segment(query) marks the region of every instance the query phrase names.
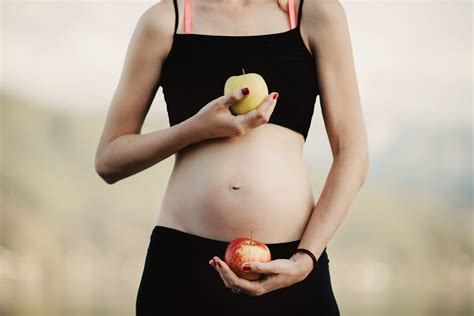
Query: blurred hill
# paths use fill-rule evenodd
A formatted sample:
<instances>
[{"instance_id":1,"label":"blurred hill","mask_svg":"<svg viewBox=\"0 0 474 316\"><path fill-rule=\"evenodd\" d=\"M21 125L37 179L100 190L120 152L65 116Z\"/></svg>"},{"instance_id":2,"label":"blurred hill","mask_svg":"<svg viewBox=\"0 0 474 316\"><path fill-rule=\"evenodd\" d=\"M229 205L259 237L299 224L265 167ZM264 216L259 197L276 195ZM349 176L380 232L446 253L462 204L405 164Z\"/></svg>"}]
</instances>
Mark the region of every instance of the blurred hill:
<instances>
[{"instance_id":1,"label":"blurred hill","mask_svg":"<svg viewBox=\"0 0 474 316\"><path fill-rule=\"evenodd\" d=\"M105 117L73 114L35 106L3 94L1 108L2 161L0 194L1 200L0 253L2 294L0 298L0 315L133 315L135 299L149 238L174 159L170 158L147 170L111 186L102 181L94 172L94 155ZM343 315L472 315L473 271L472 206L471 132L466 130L426 130L406 125L397 140L386 147L386 151L372 155L370 177L359 194L346 219L328 246L334 291ZM168 127L166 119L149 116L144 131ZM313 175L314 191L317 197L325 180L321 171Z\"/></svg>"},{"instance_id":2,"label":"blurred hill","mask_svg":"<svg viewBox=\"0 0 474 316\"><path fill-rule=\"evenodd\" d=\"M439 199L456 208L445 209L446 216L453 211L471 211L472 203L472 130L467 126L460 125L455 127L432 126L428 128L422 125L416 125L416 121L405 121L399 125L400 129L395 139L382 150L371 155L371 180L385 187L390 187L402 190L404 194L424 194L430 196L435 195Z\"/></svg>"}]
</instances>

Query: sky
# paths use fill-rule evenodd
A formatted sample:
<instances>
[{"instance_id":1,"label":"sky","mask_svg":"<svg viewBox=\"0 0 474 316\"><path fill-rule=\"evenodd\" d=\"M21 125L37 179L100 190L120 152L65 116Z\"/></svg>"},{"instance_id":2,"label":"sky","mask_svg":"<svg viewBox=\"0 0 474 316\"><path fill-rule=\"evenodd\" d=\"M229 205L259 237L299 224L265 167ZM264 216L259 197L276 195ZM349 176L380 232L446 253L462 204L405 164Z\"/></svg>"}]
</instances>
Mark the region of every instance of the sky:
<instances>
[{"instance_id":1,"label":"sky","mask_svg":"<svg viewBox=\"0 0 474 316\"><path fill-rule=\"evenodd\" d=\"M472 123L472 3L468 1L342 1L348 19L358 82L371 151L379 151L396 139L406 122L415 123L419 129L441 128L445 129L470 128ZM118 82L130 37L141 14L157 1L3 1L1 5L2 41L1 87L3 91L17 95L40 106L58 108L68 111L105 115ZM325 133L318 99L308 142L318 143L311 135ZM160 88L150 111L158 115L166 115L164 100Z\"/></svg>"}]
</instances>

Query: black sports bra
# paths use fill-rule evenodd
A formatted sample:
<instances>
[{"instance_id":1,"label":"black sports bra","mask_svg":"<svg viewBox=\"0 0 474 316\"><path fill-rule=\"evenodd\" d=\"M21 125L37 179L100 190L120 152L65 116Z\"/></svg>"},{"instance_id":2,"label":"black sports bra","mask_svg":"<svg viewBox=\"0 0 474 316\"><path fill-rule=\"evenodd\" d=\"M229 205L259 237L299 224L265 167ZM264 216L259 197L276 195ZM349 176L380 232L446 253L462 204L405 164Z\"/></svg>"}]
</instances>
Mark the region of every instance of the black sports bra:
<instances>
[{"instance_id":1,"label":"black sports bra","mask_svg":"<svg viewBox=\"0 0 474 316\"><path fill-rule=\"evenodd\" d=\"M190 33L191 21L191 0L184 0L184 23L185 33L176 33L179 19L177 0L173 0L176 15L174 36L171 49L163 65L160 83L162 87L167 109L170 126L180 123L194 115L205 105L214 99L224 94L224 84L230 76L242 74L242 68L247 73L258 73L265 79L269 91L279 92L278 102L268 122L288 128L303 135L305 142L311 124L318 88L314 58L305 45L300 33L301 16L303 0L300 0L297 23L295 21L294 0L288 0L290 29L280 33L237 36L196 34Z\"/></svg>"}]
</instances>

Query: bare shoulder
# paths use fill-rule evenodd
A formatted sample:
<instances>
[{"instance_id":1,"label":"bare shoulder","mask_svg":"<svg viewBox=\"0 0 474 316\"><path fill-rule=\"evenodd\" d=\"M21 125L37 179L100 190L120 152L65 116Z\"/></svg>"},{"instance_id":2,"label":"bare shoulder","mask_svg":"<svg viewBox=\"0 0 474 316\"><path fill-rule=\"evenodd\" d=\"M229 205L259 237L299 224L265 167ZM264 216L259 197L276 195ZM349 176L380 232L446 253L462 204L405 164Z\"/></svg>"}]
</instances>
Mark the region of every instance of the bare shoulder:
<instances>
[{"instance_id":1,"label":"bare shoulder","mask_svg":"<svg viewBox=\"0 0 474 316\"><path fill-rule=\"evenodd\" d=\"M175 16L174 11L173 0L161 0L163 1L154 4L142 13L138 22L138 25L142 31L148 34L158 36L168 36L173 34L174 30Z\"/></svg>"},{"instance_id":2,"label":"bare shoulder","mask_svg":"<svg viewBox=\"0 0 474 316\"><path fill-rule=\"evenodd\" d=\"M306 33L307 33L310 44L314 47L318 42L324 38L329 38L334 35L343 31L343 32L347 30L347 19L345 10L340 1L336 0L313 0L309 1L305 1L303 8L303 16L302 23Z\"/></svg>"},{"instance_id":3,"label":"bare shoulder","mask_svg":"<svg viewBox=\"0 0 474 316\"><path fill-rule=\"evenodd\" d=\"M164 28L169 28L173 29L174 25L175 18L173 2L172 0L162 0L162 1L154 4L144 11L142 15L142 19L146 22L148 26L153 27L157 30Z\"/></svg>"},{"instance_id":4,"label":"bare shoulder","mask_svg":"<svg viewBox=\"0 0 474 316\"><path fill-rule=\"evenodd\" d=\"M304 15L306 23L311 25L333 23L341 23L345 18L345 12L344 8L339 0L316 0L312 1L306 1L304 4Z\"/></svg>"}]
</instances>

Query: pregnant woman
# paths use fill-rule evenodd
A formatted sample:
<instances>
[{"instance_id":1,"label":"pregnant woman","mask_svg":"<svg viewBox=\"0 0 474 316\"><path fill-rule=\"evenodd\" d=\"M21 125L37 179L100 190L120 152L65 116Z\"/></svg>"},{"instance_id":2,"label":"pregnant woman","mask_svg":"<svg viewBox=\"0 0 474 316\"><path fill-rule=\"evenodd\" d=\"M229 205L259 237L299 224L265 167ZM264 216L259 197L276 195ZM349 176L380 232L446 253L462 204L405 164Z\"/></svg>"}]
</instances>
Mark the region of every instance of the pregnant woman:
<instances>
[{"instance_id":1,"label":"pregnant woman","mask_svg":"<svg viewBox=\"0 0 474 316\"><path fill-rule=\"evenodd\" d=\"M136 299L136 315L238 314L246 315L339 315L339 309L331 286L327 245L343 220L368 173L368 149L346 17L341 3L333 0L189 0L168 0L152 5L139 19L128 48L120 80L111 104L96 154L96 171L107 183L111 184L144 170L173 155L176 159L150 239ZM323 117L333 156L333 162L320 197L316 202L302 155L310 126L317 94L320 98ZM266 243L273 259L266 263L250 262L242 266L242 272L258 272L263 278L253 282L239 276L224 262L224 253L229 240L252 235L253 239ZM257 108L245 114L235 115L229 107L257 92L245 85L224 95L224 84L229 77L242 74L242 69L247 73L257 73L265 79L269 92ZM141 135L141 128L159 85L163 90L171 127Z\"/></svg>"}]
</instances>

